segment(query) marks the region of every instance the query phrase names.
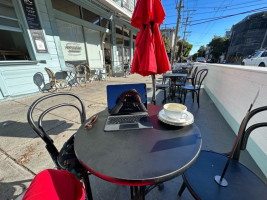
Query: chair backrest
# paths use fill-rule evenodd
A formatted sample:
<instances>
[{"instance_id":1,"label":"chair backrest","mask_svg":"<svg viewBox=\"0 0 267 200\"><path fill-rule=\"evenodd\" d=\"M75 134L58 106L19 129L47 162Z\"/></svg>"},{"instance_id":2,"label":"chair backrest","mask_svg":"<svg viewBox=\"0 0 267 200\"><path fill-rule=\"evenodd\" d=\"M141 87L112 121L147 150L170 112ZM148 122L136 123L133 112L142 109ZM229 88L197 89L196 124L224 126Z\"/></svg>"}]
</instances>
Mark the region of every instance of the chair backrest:
<instances>
[{"instance_id":1,"label":"chair backrest","mask_svg":"<svg viewBox=\"0 0 267 200\"><path fill-rule=\"evenodd\" d=\"M84 74L86 73L86 69L85 65L79 64L81 65L77 65L75 68L76 72L76 74L81 74L79 75Z\"/></svg>"},{"instance_id":2,"label":"chair backrest","mask_svg":"<svg viewBox=\"0 0 267 200\"><path fill-rule=\"evenodd\" d=\"M192 76L193 81L195 77L198 70L198 66L196 66L194 70Z\"/></svg>"},{"instance_id":3,"label":"chair backrest","mask_svg":"<svg viewBox=\"0 0 267 200\"><path fill-rule=\"evenodd\" d=\"M86 73L87 78L91 78L92 76L91 70L89 66L87 65L83 66L85 67Z\"/></svg>"},{"instance_id":4,"label":"chair backrest","mask_svg":"<svg viewBox=\"0 0 267 200\"><path fill-rule=\"evenodd\" d=\"M183 68L185 69L181 68L183 69L179 69L175 72L177 73L184 74L188 74L188 69Z\"/></svg>"},{"instance_id":5,"label":"chair backrest","mask_svg":"<svg viewBox=\"0 0 267 200\"><path fill-rule=\"evenodd\" d=\"M191 74L193 69L193 65L189 65L188 68L189 68L188 73L189 77Z\"/></svg>"},{"instance_id":6,"label":"chair backrest","mask_svg":"<svg viewBox=\"0 0 267 200\"><path fill-rule=\"evenodd\" d=\"M56 82L55 74L51 69L46 67L45 70L47 73L49 77L50 86L52 87L52 85L53 87Z\"/></svg>"},{"instance_id":7,"label":"chair backrest","mask_svg":"<svg viewBox=\"0 0 267 200\"><path fill-rule=\"evenodd\" d=\"M199 90L201 86L203 81L207 75L208 73L208 69L203 69L199 70L196 74L196 75L193 80L193 83L192 83L195 88L197 85Z\"/></svg>"},{"instance_id":8,"label":"chair backrest","mask_svg":"<svg viewBox=\"0 0 267 200\"><path fill-rule=\"evenodd\" d=\"M27 115L27 119L29 124L32 128L42 139L46 144L46 147L56 166L60 168L57 161L57 157L59 154L59 152L53 143L53 141L50 136L46 133L43 127L42 122L45 115L51 111L61 107L68 106L69 106L73 107L77 109L80 115L81 121L81 123L85 122L86 117L85 108L83 103L81 99L77 96L71 93L55 93L57 94L52 94L44 96L39 98L35 101L32 104L29 108ZM81 109L76 105L71 103L63 103L51 106L40 114L37 123L35 123L32 116L35 109L37 105L45 100L49 99L49 100L46 102L53 102L50 99L57 96L70 96L75 98L79 101Z\"/></svg>"},{"instance_id":9,"label":"chair backrest","mask_svg":"<svg viewBox=\"0 0 267 200\"><path fill-rule=\"evenodd\" d=\"M35 73L33 77L33 81L37 86L39 89L39 91L43 92L43 87L45 87L45 83L43 74L40 72L36 72L38 73Z\"/></svg>"},{"instance_id":10,"label":"chair backrest","mask_svg":"<svg viewBox=\"0 0 267 200\"><path fill-rule=\"evenodd\" d=\"M240 140L239 140L233 156L233 159L238 161L240 157L240 151L246 149L248 139L252 131L253 131L258 128L263 127L267 127L267 122L262 122L254 124L247 128L248 123L252 117L259 113L267 110L267 106L263 106L250 111L248 117L243 119L239 130L239 132L241 128L241 136Z\"/></svg>"}]
</instances>

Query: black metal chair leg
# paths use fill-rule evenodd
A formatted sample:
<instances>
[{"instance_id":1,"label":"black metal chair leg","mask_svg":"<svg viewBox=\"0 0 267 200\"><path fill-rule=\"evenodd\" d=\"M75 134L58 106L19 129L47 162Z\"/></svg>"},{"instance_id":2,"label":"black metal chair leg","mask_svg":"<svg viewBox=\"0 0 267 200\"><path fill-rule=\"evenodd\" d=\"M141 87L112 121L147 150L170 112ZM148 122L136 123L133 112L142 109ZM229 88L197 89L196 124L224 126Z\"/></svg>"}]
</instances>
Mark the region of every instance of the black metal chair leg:
<instances>
[{"instance_id":1,"label":"black metal chair leg","mask_svg":"<svg viewBox=\"0 0 267 200\"><path fill-rule=\"evenodd\" d=\"M91 188L89 179L88 174L86 171L82 173L82 177L84 184L86 192L87 198L89 200L93 200Z\"/></svg>"},{"instance_id":2,"label":"black metal chair leg","mask_svg":"<svg viewBox=\"0 0 267 200\"><path fill-rule=\"evenodd\" d=\"M183 104L185 104L185 103L187 92L188 91L184 90L184 99Z\"/></svg>"},{"instance_id":3,"label":"black metal chair leg","mask_svg":"<svg viewBox=\"0 0 267 200\"><path fill-rule=\"evenodd\" d=\"M194 93L195 95L194 91L190 92L192 93L192 98L194 104Z\"/></svg>"},{"instance_id":4,"label":"black metal chair leg","mask_svg":"<svg viewBox=\"0 0 267 200\"><path fill-rule=\"evenodd\" d=\"M186 185L183 181L182 187L181 185L180 189L178 193L178 196L181 196L184 191L186 187Z\"/></svg>"},{"instance_id":5,"label":"black metal chair leg","mask_svg":"<svg viewBox=\"0 0 267 200\"><path fill-rule=\"evenodd\" d=\"M145 200L145 186L140 186L140 199Z\"/></svg>"},{"instance_id":6,"label":"black metal chair leg","mask_svg":"<svg viewBox=\"0 0 267 200\"><path fill-rule=\"evenodd\" d=\"M198 91L197 93L197 97L198 109L200 107L199 102L199 92L201 91Z\"/></svg>"}]
</instances>

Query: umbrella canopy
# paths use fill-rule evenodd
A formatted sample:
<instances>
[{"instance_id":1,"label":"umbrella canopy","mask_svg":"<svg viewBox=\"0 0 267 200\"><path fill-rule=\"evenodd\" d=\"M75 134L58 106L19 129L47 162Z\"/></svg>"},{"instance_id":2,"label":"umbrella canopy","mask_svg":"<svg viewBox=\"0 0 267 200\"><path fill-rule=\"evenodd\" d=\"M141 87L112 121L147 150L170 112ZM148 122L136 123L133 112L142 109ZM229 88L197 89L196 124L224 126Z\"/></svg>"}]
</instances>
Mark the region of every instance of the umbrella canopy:
<instances>
[{"instance_id":1,"label":"umbrella canopy","mask_svg":"<svg viewBox=\"0 0 267 200\"><path fill-rule=\"evenodd\" d=\"M138 0L132 17L131 24L136 27L140 29L140 31L136 39L136 48L131 69L131 73L137 73L144 76L164 73L170 69L170 65L163 40L159 29L159 25L164 22L163 21L165 17L165 13L161 3L159 0Z\"/></svg>"},{"instance_id":2,"label":"umbrella canopy","mask_svg":"<svg viewBox=\"0 0 267 200\"><path fill-rule=\"evenodd\" d=\"M143 76L153 75L153 97L152 101L155 101L155 74L161 74L171 69L170 65L163 40L159 29L159 25L162 24L165 18L165 13L162 5L159 0L138 0L132 17L131 24L135 27L141 29L136 39L136 47L134 56L132 64L131 73L137 73Z\"/></svg>"}]
</instances>

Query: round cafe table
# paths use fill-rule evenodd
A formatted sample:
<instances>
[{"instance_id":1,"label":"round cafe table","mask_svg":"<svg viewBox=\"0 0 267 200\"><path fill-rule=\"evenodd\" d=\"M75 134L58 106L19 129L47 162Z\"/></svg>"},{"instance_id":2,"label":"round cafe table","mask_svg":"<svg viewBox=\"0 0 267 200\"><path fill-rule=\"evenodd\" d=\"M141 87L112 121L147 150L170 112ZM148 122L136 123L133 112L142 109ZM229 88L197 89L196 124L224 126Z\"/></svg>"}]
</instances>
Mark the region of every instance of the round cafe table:
<instances>
[{"instance_id":1,"label":"round cafe table","mask_svg":"<svg viewBox=\"0 0 267 200\"><path fill-rule=\"evenodd\" d=\"M189 168L195 161L199 154L201 148L202 140L200 132L197 126L193 124L183 127L170 126L159 121L157 115L162 108L161 106L152 105L148 105L148 112L154 127L150 129L142 129L128 130L109 132L104 131L105 122L109 114L107 110L100 112L96 122L90 130L85 129L83 124L78 130L75 137L74 148L76 155L81 164L93 174L104 180L114 183L124 185L131 186L131 199L145 199L145 195L150 190L152 185L158 184L171 179L179 175ZM149 185L150 187L145 187Z\"/></svg>"}]
</instances>

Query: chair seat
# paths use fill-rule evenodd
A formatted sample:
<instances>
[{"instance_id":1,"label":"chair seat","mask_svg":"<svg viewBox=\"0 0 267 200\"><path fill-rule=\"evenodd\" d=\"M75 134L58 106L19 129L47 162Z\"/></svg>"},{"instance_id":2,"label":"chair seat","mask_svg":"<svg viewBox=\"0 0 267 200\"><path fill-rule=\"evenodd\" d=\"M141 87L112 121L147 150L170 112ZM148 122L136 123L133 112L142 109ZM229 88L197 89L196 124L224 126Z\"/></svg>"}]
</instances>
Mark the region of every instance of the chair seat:
<instances>
[{"instance_id":1,"label":"chair seat","mask_svg":"<svg viewBox=\"0 0 267 200\"><path fill-rule=\"evenodd\" d=\"M191 76L189 76L185 78L189 79L193 79L193 77Z\"/></svg>"},{"instance_id":2,"label":"chair seat","mask_svg":"<svg viewBox=\"0 0 267 200\"><path fill-rule=\"evenodd\" d=\"M196 198L208 200L211 199L211 200L215 199L217 200L224 199L233 200L240 199L244 200L246 199L251 200L262 199L266 198L267 194L267 186L251 171L243 165L238 162L234 160L231 160L229 167L226 172L225 177L228 183L227 187L220 186L215 182L214 177L221 174L228 158L224 155L218 153L206 151L201 151L201 152L195 163L184 173L183 177L186 185L190 186L188 188Z\"/></svg>"},{"instance_id":3,"label":"chair seat","mask_svg":"<svg viewBox=\"0 0 267 200\"><path fill-rule=\"evenodd\" d=\"M169 85L167 84L157 84L156 87L158 89L162 89L169 88Z\"/></svg>"},{"instance_id":4,"label":"chair seat","mask_svg":"<svg viewBox=\"0 0 267 200\"><path fill-rule=\"evenodd\" d=\"M83 171L84 168L83 167L79 162L75 154L74 149L74 136L72 136L63 146L59 153L59 156L57 157L58 163L62 169L64 169L70 171L73 169L75 169L75 171L79 173Z\"/></svg>"},{"instance_id":5,"label":"chair seat","mask_svg":"<svg viewBox=\"0 0 267 200\"><path fill-rule=\"evenodd\" d=\"M191 85L188 85L180 87L183 89L190 90L198 90L199 88L200 87L196 86L195 87Z\"/></svg>"},{"instance_id":6,"label":"chair seat","mask_svg":"<svg viewBox=\"0 0 267 200\"><path fill-rule=\"evenodd\" d=\"M175 85L178 86L184 86L184 82L176 82Z\"/></svg>"}]
</instances>

